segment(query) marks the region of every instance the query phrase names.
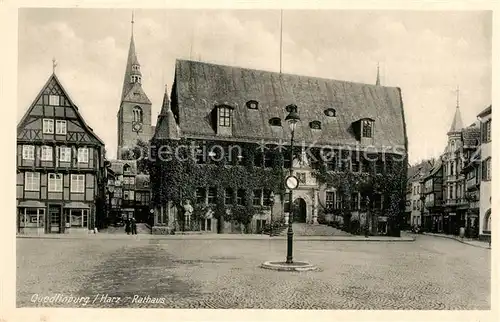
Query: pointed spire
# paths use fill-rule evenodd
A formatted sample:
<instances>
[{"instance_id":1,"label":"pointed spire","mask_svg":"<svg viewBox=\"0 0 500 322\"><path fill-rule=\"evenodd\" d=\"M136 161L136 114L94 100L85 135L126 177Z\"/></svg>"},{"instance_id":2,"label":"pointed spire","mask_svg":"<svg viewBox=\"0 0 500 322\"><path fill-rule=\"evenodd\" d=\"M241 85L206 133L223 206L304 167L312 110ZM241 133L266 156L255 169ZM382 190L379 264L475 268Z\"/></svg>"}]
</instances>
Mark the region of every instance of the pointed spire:
<instances>
[{"instance_id":1,"label":"pointed spire","mask_svg":"<svg viewBox=\"0 0 500 322\"><path fill-rule=\"evenodd\" d=\"M127 64L126 67L122 92L122 100L128 94L133 86L137 83L140 85L142 82L142 75L140 69L140 64L138 60L135 47L134 34L134 26L135 22L134 17L134 12L132 12L131 27L131 36L128 54Z\"/></svg>"},{"instance_id":2,"label":"pointed spire","mask_svg":"<svg viewBox=\"0 0 500 322\"><path fill-rule=\"evenodd\" d=\"M168 88L165 84L165 91L163 101L162 108L160 112L155 130L154 138L159 140L168 139L180 139L180 130L170 106L170 101L168 93Z\"/></svg>"},{"instance_id":3,"label":"pointed spire","mask_svg":"<svg viewBox=\"0 0 500 322\"><path fill-rule=\"evenodd\" d=\"M376 82L376 86L380 86L380 72L379 63L377 63L377 71Z\"/></svg>"},{"instance_id":4,"label":"pointed spire","mask_svg":"<svg viewBox=\"0 0 500 322\"><path fill-rule=\"evenodd\" d=\"M451 127L448 133L448 134L455 133L459 132L462 128L463 130L463 125L461 115L459 104L459 88L457 85L457 91L456 89L457 97L457 103L455 111L455 114L452 122Z\"/></svg>"}]
</instances>

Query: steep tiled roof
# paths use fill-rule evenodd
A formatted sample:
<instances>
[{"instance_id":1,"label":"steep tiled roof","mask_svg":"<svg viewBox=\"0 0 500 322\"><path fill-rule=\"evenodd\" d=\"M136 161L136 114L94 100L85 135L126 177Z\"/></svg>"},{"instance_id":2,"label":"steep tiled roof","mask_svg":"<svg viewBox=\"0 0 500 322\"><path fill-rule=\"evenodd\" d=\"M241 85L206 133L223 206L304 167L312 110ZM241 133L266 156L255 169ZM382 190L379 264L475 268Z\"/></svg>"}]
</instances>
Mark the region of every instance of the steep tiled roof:
<instances>
[{"instance_id":1,"label":"steep tiled roof","mask_svg":"<svg viewBox=\"0 0 500 322\"><path fill-rule=\"evenodd\" d=\"M375 120L373 139L375 147L390 146L406 147L406 133L401 93L399 88L379 86L350 82L256 70L184 60L177 60L176 65L174 87L172 93L172 111L178 115L178 121L183 137L216 137L216 133L211 125L210 114L216 104L227 104L234 107L232 136L233 140L277 140L282 139L287 143L290 138L290 131L284 120L287 114L284 107L291 103L297 105L301 121L296 129L295 138L300 143L303 139L306 144L329 145L357 145L358 141L352 129L352 123L364 118L370 118ZM269 120L276 117L282 119L282 128L270 125ZM258 103L258 110L248 109L245 103L255 99ZM335 108L337 117L327 117L324 111L328 108ZM312 130L309 125L313 121L321 121L321 130Z\"/></svg>"},{"instance_id":2,"label":"steep tiled roof","mask_svg":"<svg viewBox=\"0 0 500 322\"><path fill-rule=\"evenodd\" d=\"M17 129L18 135L23 128L27 119L34 109L36 104L40 101L43 94L48 94L61 95L65 97L68 101L70 106L79 120L82 125L95 140L100 144L104 145L104 143L91 127L87 124L85 120L79 111L79 109L74 103L54 72L51 75L38 94L31 105L25 113L22 118L17 125Z\"/></svg>"},{"instance_id":3,"label":"steep tiled roof","mask_svg":"<svg viewBox=\"0 0 500 322\"><path fill-rule=\"evenodd\" d=\"M435 163L431 170L430 171L423 179L426 179L431 177L435 175L441 168L443 164L443 162L441 158L438 158Z\"/></svg>"},{"instance_id":4,"label":"steep tiled roof","mask_svg":"<svg viewBox=\"0 0 500 322\"><path fill-rule=\"evenodd\" d=\"M135 83L129 89L128 93L123 97L122 101L129 102L148 104L151 104L151 102L145 93L140 83Z\"/></svg>"},{"instance_id":5,"label":"steep tiled roof","mask_svg":"<svg viewBox=\"0 0 500 322\"><path fill-rule=\"evenodd\" d=\"M472 124L472 125L464 129L463 128L462 135L464 148L472 148L476 147L479 143L480 137L480 129L478 125L476 124Z\"/></svg>"},{"instance_id":6,"label":"steep tiled roof","mask_svg":"<svg viewBox=\"0 0 500 322\"><path fill-rule=\"evenodd\" d=\"M138 174L136 177L135 181L136 185L136 189L149 189L150 185L150 176L145 174Z\"/></svg>"},{"instance_id":7,"label":"steep tiled roof","mask_svg":"<svg viewBox=\"0 0 500 322\"><path fill-rule=\"evenodd\" d=\"M130 174L136 174L137 172L137 165L135 160L110 160L111 166L111 170L115 172L115 174L120 175L124 173L123 169L125 165L129 165L130 167Z\"/></svg>"},{"instance_id":8,"label":"steep tiled roof","mask_svg":"<svg viewBox=\"0 0 500 322\"><path fill-rule=\"evenodd\" d=\"M153 138L158 140L167 139L178 139L180 136L180 130L170 106L170 100L168 96L167 87L165 87L165 91L162 106L162 108L158 117L157 126L155 126Z\"/></svg>"},{"instance_id":9,"label":"steep tiled roof","mask_svg":"<svg viewBox=\"0 0 500 322\"><path fill-rule=\"evenodd\" d=\"M492 113L492 105L489 106L478 114L479 117L483 117L487 115Z\"/></svg>"}]
</instances>

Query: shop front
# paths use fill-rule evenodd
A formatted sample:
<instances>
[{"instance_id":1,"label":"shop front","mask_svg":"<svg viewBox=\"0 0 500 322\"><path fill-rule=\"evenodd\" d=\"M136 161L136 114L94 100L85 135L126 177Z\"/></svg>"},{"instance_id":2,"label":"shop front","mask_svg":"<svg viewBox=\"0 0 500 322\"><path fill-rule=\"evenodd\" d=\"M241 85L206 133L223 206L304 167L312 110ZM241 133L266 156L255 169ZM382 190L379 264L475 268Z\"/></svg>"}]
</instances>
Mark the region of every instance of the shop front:
<instances>
[{"instance_id":1,"label":"shop front","mask_svg":"<svg viewBox=\"0 0 500 322\"><path fill-rule=\"evenodd\" d=\"M18 204L17 229L18 234L32 235L39 235L45 233L45 227L46 205L39 201L30 200L26 201L23 201Z\"/></svg>"},{"instance_id":2,"label":"shop front","mask_svg":"<svg viewBox=\"0 0 500 322\"><path fill-rule=\"evenodd\" d=\"M64 205L64 233L67 233L71 234L76 233L88 233L91 210L89 205L81 202L69 202Z\"/></svg>"}]
</instances>

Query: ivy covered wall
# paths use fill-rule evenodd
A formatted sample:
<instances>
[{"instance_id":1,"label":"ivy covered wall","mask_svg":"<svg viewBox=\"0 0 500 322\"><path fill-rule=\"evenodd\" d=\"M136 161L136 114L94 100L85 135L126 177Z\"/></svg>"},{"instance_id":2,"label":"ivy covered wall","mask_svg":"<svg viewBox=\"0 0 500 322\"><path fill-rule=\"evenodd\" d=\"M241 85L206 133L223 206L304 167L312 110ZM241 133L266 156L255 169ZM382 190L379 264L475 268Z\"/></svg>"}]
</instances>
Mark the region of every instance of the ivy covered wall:
<instances>
[{"instance_id":1,"label":"ivy covered wall","mask_svg":"<svg viewBox=\"0 0 500 322\"><path fill-rule=\"evenodd\" d=\"M199 156L192 139L151 141L151 155L148 165L153 191L152 201L156 205L162 205L170 201L181 213L186 200L190 200L194 205L193 220L197 219L209 209L213 210L213 218L224 221L234 221L247 225L255 215L263 212L265 206L253 206L252 191L259 189L272 190L282 201L285 192L284 179L288 172L286 158L289 163L289 149L268 146L264 151L259 144L222 141L198 141L197 144L203 153ZM383 195L383 209L379 211L389 217L388 230L389 235L399 235L399 229L404 212L405 200L406 159L399 160L396 155L387 154L372 162L363 162L360 171L353 172L349 165L339 163L338 171L329 171L328 163L323 162L320 149L310 149L309 154L313 174L322 190L334 187L343 198L341 214L346 215L352 211L350 199L353 192L360 191L363 201L369 200L369 206L374 212L373 206L375 195ZM216 194L214 202L208 205L196 205L196 188L215 188ZM225 205L225 188L230 188L235 192L240 189L244 189L244 202L239 205L235 202ZM303 147L295 147L294 155L299 156ZM381 160L384 166L377 170L376 168ZM235 145L239 149L232 149ZM212 155L206 151L213 151Z\"/></svg>"}]
</instances>

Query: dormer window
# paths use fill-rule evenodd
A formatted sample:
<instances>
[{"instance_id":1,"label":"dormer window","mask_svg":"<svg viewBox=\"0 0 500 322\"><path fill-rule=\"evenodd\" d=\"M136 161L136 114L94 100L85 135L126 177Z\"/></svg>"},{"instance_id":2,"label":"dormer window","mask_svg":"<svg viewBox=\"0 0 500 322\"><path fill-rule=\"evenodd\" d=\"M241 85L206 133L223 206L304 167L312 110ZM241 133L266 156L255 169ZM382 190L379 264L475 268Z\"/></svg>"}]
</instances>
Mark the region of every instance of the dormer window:
<instances>
[{"instance_id":1,"label":"dormer window","mask_svg":"<svg viewBox=\"0 0 500 322\"><path fill-rule=\"evenodd\" d=\"M310 128L316 130L320 130L321 128L321 122L319 121L314 121L310 122Z\"/></svg>"},{"instance_id":2,"label":"dormer window","mask_svg":"<svg viewBox=\"0 0 500 322\"><path fill-rule=\"evenodd\" d=\"M279 118L272 118L269 120L269 124L272 126L282 126L281 123L281 119Z\"/></svg>"},{"instance_id":3,"label":"dormer window","mask_svg":"<svg viewBox=\"0 0 500 322\"><path fill-rule=\"evenodd\" d=\"M328 108L324 110L324 114L329 117L336 117L336 113L335 109L331 108Z\"/></svg>"},{"instance_id":4,"label":"dormer window","mask_svg":"<svg viewBox=\"0 0 500 322\"><path fill-rule=\"evenodd\" d=\"M373 136L373 120L369 119L365 119L361 121L362 133L362 137L365 138L372 138Z\"/></svg>"},{"instance_id":5,"label":"dormer window","mask_svg":"<svg viewBox=\"0 0 500 322\"><path fill-rule=\"evenodd\" d=\"M250 109L257 110L258 108L258 102L254 100L251 100L246 103L247 108Z\"/></svg>"},{"instance_id":6,"label":"dormer window","mask_svg":"<svg viewBox=\"0 0 500 322\"><path fill-rule=\"evenodd\" d=\"M230 107L224 106L222 106L218 108L218 125L222 127L231 127L231 115L232 110Z\"/></svg>"}]
</instances>

